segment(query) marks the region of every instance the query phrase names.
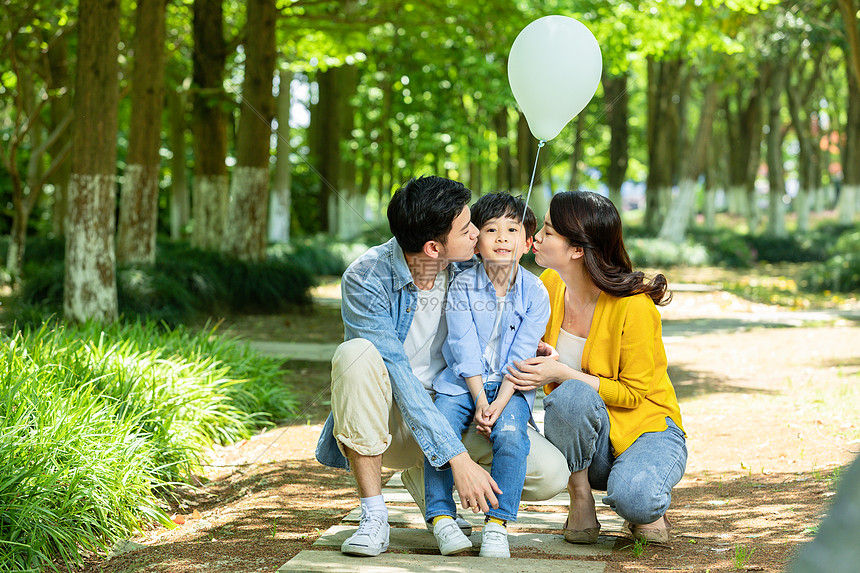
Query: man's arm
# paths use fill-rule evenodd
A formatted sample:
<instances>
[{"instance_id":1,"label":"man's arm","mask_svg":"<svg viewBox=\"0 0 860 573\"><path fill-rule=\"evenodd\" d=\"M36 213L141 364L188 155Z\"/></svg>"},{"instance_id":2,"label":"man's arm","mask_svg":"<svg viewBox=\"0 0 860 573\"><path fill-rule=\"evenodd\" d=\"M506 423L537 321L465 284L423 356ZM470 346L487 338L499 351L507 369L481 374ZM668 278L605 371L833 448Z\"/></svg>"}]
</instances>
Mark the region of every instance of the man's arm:
<instances>
[{"instance_id":1,"label":"man's arm","mask_svg":"<svg viewBox=\"0 0 860 573\"><path fill-rule=\"evenodd\" d=\"M455 456L466 451L461 441L445 418L438 412L423 385L413 373L402 343L397 337L395 325L391 315L391 302L386 294L386 290L376 277L347 270L342 279L342 311L346 339L363 338L371 342L380 353L388 371L394 400L400 409L403 418L419 446L434 466L442 466Z\"/></svg>"}]
</instances>

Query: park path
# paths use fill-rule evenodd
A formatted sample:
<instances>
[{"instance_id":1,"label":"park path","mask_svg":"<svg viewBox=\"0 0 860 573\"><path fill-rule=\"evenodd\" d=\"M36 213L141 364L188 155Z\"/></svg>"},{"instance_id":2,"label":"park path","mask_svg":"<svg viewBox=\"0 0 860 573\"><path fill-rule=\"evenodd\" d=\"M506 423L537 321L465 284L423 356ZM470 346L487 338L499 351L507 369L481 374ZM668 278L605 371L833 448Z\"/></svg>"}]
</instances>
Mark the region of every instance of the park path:
<instances>
[{"instance_id":1,"label":"park path","mask_svg":"<svg viewBox=\"0 0 860 573\"><path fill-rule=\"evenodd\" d=\"M574 545L566 542L560 532L567 514L569 499L566 490L548 501L523 503L516 526L512 526L509 536L512 559L477 558L481 537L480 528L483 524L483 515L469 512L462 514L474 527L471 538L474 549L456 556L440 556L433 536L424 526L423 517L402 483L399 471L385 485L382 491L389 509L390 545L388 552L373 558L347 556L338 551L341 545L357 526L361 511L357 507L344 517L341 523L330 528L313 544L314 549L302 551L280 568L280 572L313 572L358 571L365 573L394 573L418 571L443 571L457 573L538 573L559 571L559 559L564 559L564 570L573 573L602 573L606 567L605 557L610 555L622 531L623 521L600 502L601 494L595 494L595 502L603 533L595 545ZM538 427L542 430L543 413L542 401L537 399L534 414ZM455 502L460 503L455 492Z\"/></svg>"}]
</instances>

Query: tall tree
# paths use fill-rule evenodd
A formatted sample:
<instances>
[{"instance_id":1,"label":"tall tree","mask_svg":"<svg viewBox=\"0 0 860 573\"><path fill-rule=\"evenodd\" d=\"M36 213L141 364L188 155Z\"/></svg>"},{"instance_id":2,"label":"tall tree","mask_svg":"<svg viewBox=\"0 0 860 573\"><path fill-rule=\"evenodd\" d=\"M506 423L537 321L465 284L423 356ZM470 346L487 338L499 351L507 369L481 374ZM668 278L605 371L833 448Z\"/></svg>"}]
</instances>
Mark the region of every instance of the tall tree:
<instances>
[{"instance_id":1,"label":"tall tree","mask_svg":"<svg viewBox=\"0 0 860 573\"><path fill-rule=\"evenodd\" d=\"M225 234L226 251L243 260L261 260L265 258L269 193L271 124L275 113L275 101L272 92L276 58L275 34L276 12L275 0L249 0L247 4L247 18L244 43L245 61L241 111L237 136L236 154L237 162L233 172L228 222Z\"/></svg>"},{"instance_id":2,"label":"tall tree","mask_svg":"<svg viewBox=\"0 0 860 573\"><path fill-rule=\"evenodd\" d=\"M783 55L778 53L776 58L772 63L772 67L768 89L768 113L767 158L769 190L768 199L768 221L766 231L767 235L773 237L783 237L787 235L785 223L785 204L783 199L786 194L782 146L784 138L784 131L781 117L783 108L782 101L787 78L786 62Z\"/></svg>"},{"instance_id":3,"label":"tall tree","mask_svg":"<svg viewBox=\"0 0 860 573\"><path fill-rule=\"evenodd\" d=\"M713 126L718 104L718 90L716 82L710 80L704 90L704 96L700 114L698 129L691 149L685 155L684 164L679 185L679 195L669 206L668 213L659 232L659 237L669 241L680 242L686 237L687 228L691 218L695 204L697 180L704 171L708 158L708 149L712 141Z\"/></svg>"},{"instance_id":4,"label":"tall tree","mask_svg":"<svg viewBox=\"0 0 860 573\"><path fill-rule=\"evenodd\" d=\"M120 0L79 0L78 46L74 110L77 117L72 155L72 170L69 187L66 240L64 295L64 314L68 320L83 321L88 319L113 320L117 317L117 299L115 273L115 200L119 70L118 57Z\"/></svg>"},{"instance_id":5,"label":"tall tree","mask_svg":"<svg viewBox=\"0 0 860 573\"><path fill-rule=\"evenodd\" d=\"M223 86L223 81L226 58L226 46L223 34L223 13L222 0L194 0L193 13L193 33L194 39L193 62L193 123L195 168L192 192L192 209L194 221L192 243L199 248L219 249L222 245L229 198L229 182L226 164L227 142L227 115L224 108L227 103Z\"/></svg>"},{"instance_id":6,"label":"tall tree","mask_svg":"<svg viewBox=\"0 0 860 573\"><path fill-rule=\"evenodd\" d=\"M158 217L159 169L159 151L161 144L161 118L163 103L165 34L165 0L138 0L136 14L136 31L131 90L131 117L129 142L124 181L121 192L117 244L117 260L122 263L139 263L154 264Z\"/></svg>"},{"instance_id":7,"label":"tall tree","mask_svg":"<svg viewBox=\"0 0 860 573\"><path fill-rule=\"evenodd\" d=\"M292 103L291 92L291 83L293 74L282 68L279 72L278 91L276 110L276 117L278 125L277 134L277 150L275 170L270 198L268 232L269 241L276 242L290 242L291 197L292 169L290 158L291 147L290 140L290 111Z\"/></svg>"},{"instance_id":8,"label":"tall tree","mask_svg":"<svg viewBox=\"0 0 860 573\"><path fill-rule=\"evenodd\" d=\"M604 103L606 111L606 120L610 129L609 162L606 175L609 197L618 210L622 211L622 202L621 187L626 176L629 157L628 146L629 142L628 115L628 90L627 86L628 74L625 72L618 75L612 75L604 74L602 82L604 91Z\"/></svg>"}]
</instances>

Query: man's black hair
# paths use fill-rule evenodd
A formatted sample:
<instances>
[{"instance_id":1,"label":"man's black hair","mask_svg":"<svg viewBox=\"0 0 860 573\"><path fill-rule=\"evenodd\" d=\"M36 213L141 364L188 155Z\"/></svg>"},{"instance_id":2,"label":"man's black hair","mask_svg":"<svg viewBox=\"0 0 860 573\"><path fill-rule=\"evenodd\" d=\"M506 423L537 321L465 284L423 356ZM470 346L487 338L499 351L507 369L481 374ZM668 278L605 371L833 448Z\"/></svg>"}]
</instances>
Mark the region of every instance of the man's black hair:
<instances>
[{"instance_id":1,"label":"man's black hair","mask_svg":"<svg viewBox=\"0 0 860 573\"><path fill-rule=\"evenodd\" d=\"M533 237L536 231L537 222L534 214L531 209L526 207L522 198L513 196L505 191L481 196L471 209L471 221L479 230L490 219L507 216L521 223L525 229L526 237Z\"/></svg>"},{"instance_id":2,"label":"man's black hair","mask_svg":"<svg viewBox=\"0 0 860 573\"><path fill-rule=\"evenodd\" d=\"M425 176L411 179L393 194L388 206L387 214L391 231L404 253L420 253L427 241L436 240L444 246L454 221L471 199L471 191L459 182L436 176Z\"/></svg>"}]
</instances>

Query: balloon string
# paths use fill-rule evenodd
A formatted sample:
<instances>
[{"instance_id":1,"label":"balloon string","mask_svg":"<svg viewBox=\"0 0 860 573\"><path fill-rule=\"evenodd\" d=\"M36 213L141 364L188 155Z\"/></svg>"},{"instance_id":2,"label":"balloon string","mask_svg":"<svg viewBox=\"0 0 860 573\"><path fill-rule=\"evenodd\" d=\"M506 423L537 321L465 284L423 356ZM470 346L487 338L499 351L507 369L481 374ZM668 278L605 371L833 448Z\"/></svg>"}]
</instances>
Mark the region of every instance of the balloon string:
<instances>
[{"instance_id":1,"label":"balloon string","mask_svg":"<svg viewBox=\"0 0 860 573\"><path fill-rule=\"evenodd\" d=\"M546 140L539 140L533 169L521 218L523 228L525 225L525 220L532 191L541 148L545 146ZM509 298L515 275L514 271L519 260L514 256L511 263L511 267L506 295L506 299ZM512 254L516 255L518 248L519 235L518 234ZM500 321L499 328L499 336L501 340L501 334L502 324Z\"/></svg>"}]
</instances>

